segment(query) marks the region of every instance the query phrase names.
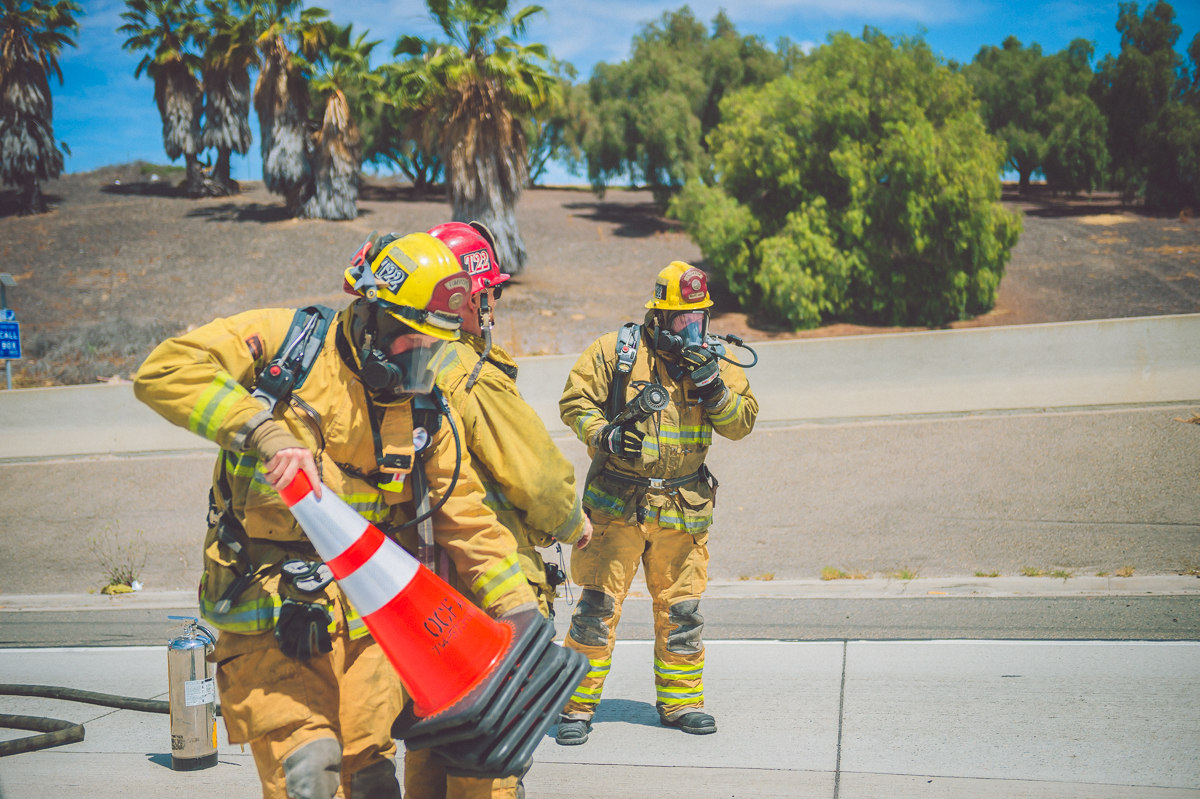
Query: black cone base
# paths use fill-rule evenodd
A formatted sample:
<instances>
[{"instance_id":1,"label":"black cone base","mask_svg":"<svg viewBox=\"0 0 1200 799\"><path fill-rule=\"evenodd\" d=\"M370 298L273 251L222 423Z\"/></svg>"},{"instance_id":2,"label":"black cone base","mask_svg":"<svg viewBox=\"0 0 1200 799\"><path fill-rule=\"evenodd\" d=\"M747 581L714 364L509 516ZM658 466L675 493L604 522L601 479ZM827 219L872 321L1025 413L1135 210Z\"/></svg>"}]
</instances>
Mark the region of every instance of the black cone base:
<instances>
[{"instance_id":1,"label":"black cone base","mask_svg":"<svg viewBox=\"0 0 1200 799\"><path fill-rule=\"evenodd\" d=\"M590 667L584 655L553 644L554 626L534 609L501 621L514 627L513 643L493 672L458 702L428 718L415 717L410 703L392 726L392 737L404 740L409 749L430 748L451 774L494 778L524 774L532 761L532 753Z\"/></svg>"}]
</instances>

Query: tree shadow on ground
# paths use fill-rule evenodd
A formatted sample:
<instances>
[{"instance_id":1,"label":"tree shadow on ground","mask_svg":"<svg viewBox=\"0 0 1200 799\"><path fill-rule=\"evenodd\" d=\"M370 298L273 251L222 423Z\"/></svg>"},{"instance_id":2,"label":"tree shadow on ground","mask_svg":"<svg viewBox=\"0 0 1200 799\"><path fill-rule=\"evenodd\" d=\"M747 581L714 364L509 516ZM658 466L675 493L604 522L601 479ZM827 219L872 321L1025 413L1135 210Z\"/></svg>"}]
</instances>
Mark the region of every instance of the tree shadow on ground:
<instances>
[{"instance_id":1,"label":"tree shadow on ground","mask_svg":"<svg viewBox=\"0 0 1200 799\"><path fill-rule=\"evenodd\" d=\"M445 202L447 198L444 186L435 186L422 189L418 189L410 185L390 184L382 184L365 182L360 186L359 195L360 200L375 202Z\"/></svg>"},{"instance_id":2,"label":"tree shadow on ground","mask_svg":"<svg viewBox=\"0 0 1200 799\"><path fill-rule=\"evenodd\" d=\"M1026 195L1020 194L1016 186L1005 184L1002 189L1001 201L1021 205L1023 213L1028 216L1043 218L1074 218L1112 214L1130 214L1150 218L1165 216L1140 205L1124 203L1117 192L1098 192L1073 195L1054 192L1044 185L1032 185Z\"/></svg>"},{"instance_id":3,"label":"tree shadow on ground","mask_svg":"<svg viewBox=\"0 0 1200 799\"><path fill-rule=\"evenodd\" d=\"M283 204L241 203L228 202L215 205L197 207L187 212L186 216L190 218L201 218L214 222L254 222L262 224L284 221L293 218L292 213Z\"/></svg>"},{"instance_id":4,"label":"tree shadow on ground","mask_svg":"<svg viewBox=\"0 0 1200 799\"><path fill-rule=\"evenodd\" d=\"M4 191L0 191L0 218L4 218L18 215L19 205L19 191L15 190L8 190ZM46 203L50 206L54 206L62 203L62 197L54 194L43 193L43 197Z\"/></svg>"},{"instance_id":5,"label":"tree shadow on ground","mask_svg":"<svg viewBox=\"0 0 1200 799\"><path fill-rule=\"evenodd\" d=\"M655 203L630 203L630 204L597 201L568 203L563 206L572 211L574 217L619 225L612 234L623 237L647 237L666 232L681 232L683 228L682 223L664 218Z\"/></svg>"},{"instance_id":6,"label":"tree shadow on ground","mask_svg":"<svg viewBox=\"0 0 1200 799\"><path fill-rule=\"evenodd\" d=\"M100 187L102 193L130 196L143 196L173 198L188 198L186 188L182 185L176 185L168 181L139 181L117 184L110 184Z\"/></svg>"}]
</instances>

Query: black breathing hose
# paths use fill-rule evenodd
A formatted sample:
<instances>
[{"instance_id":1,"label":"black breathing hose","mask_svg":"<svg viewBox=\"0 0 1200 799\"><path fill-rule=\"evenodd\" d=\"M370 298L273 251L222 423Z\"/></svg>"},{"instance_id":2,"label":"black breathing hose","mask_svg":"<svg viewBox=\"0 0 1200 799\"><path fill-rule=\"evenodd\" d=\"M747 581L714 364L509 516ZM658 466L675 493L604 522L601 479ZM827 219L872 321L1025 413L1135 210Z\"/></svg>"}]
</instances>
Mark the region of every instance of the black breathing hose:
<instances>
[{"instance_id":1,"label":"black breathing hose","mask_svg":"<svg viewBox=\"0 0 1200 799\"><path fill-rule=\"evenodd\" d=\"M84 741L85 729L83 725L67 721L43 717L0 714L0 727L36 731L44 734L0 742L0 757L34 751ZM0 695L32 697L76 702L133 711L162 714L170 714L169 702L93 692L56 686L14 684L0 684ZM221 716L221 708L217 705L214 713Z\"/></svg>"},{"instance_id":2,"label":"black breathing hose","mask_svg":"<svg viewBox=\"0 0 1200 799\"><path fill-rule=\"evenodd\" d=\"M462 446L458 430L445 398L441 393L437 391L436 396L442 409L442 414L449 422L455 443L456 459L451 483L439 501L428 510L413 519L398 526L389 528L387 532L394 533L412 527L424 521L440 510L452 494L459 479L462 461Z\"/></svg>"},{"instance_id":3,"label":"black breathing hose","mask_svg":"<svg viewBox=\"0 0 1200 799\"><path fill-rule=\"evenodd\" d=\"M717 358L733 365L746 369L754 367L758 362L759 358L755 350L745 344L738 336L730 334L731 335L714 335L714 337L725 341L739 348L744 349L750 352L754 358L753 362L749 364L744 364L713 351L713 355Z\"/></svg>"}]
</instances>

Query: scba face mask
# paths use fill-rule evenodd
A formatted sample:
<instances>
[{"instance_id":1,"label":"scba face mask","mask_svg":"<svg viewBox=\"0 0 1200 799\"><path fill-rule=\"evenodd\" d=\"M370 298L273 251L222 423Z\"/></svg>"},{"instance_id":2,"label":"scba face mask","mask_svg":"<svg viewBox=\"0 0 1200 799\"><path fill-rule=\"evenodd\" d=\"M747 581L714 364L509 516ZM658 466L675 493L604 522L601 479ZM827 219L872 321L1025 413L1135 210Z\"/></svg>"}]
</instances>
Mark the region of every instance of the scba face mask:
<instances>
[{"instance_id":1,"label":"scba face mask","mask_svg":"<svg viewBox=\"0 0 1200 799\"><path fill-rule=\"evenodd\" d=\"M707 334L708 314L706 310L691 310L667 314L663 325L658 330L656 349L663 352L679 352L688 347L703 345Z\"/></svg>"},{"instance_id":2,"label":"scba face mask","mask_svg":"<svg viewBox=\"0 0 1200 799\"><path fill-rule=\"evenodd\" d=\"M433 390L438 372L443 363L447 348L447 342L426 334L416 333L406 333L396 337L386 349L389 354L374 348L369 351L364 359L361 375L364 384L373 392L381 394L402 395L428 394Z\"/></svg>"}]
</instances>

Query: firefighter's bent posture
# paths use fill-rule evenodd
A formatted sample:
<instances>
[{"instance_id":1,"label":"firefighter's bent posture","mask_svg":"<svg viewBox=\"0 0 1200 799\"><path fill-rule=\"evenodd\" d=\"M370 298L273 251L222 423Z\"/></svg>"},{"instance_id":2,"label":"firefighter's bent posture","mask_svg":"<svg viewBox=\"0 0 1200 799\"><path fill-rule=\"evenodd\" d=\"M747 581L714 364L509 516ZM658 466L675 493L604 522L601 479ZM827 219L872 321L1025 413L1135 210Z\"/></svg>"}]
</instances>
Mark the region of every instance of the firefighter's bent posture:
<instances>
[{"instance_id":1,"label":"firefighter's bent posture","mask_svg":"<svg viewBox=\"0 0 1200 799\"><path fill-rule=\"evenodd\" d=\"M494 616L532 605L534 598L517 561L515 540L484 504L484 489L465 457L455 484L456 445L439 412L433 377L449 342L455 340L470 281L445 245L425 234L385 238L363 247L344 287L359 298L331 319L329 309L251 311L211 323L160 345L139 369L134 393L167 419L219 444L200 592L202 616L222 631L214 655L229 742L250 744L266 799L329 799L339 792L347 799L399 799L390 727L406 700L397 675L275 491L303 469L383 530L406 521L450 491L450 497L431 518L433 536L482 606ZM304 373L290 383L275 354ZM285 342L301 341L288 353Z\"/></svg>"},{"instance_id":2,"label":"firefighter's bent posture","mask_svg":"<svg viewBox=\"0 0 1200 799\"><path fill-rule=\"evenodd\" d=\"M589 546L572 552L571 576L583 589L565 644L589 657L591 670L564 709L556 738L560 745L584 744L608 672L623 601L641 562L653 604L655 633L654 670L658 710L662 723L696 735L716 732L715 719L704 711L701 596L707 585L708 542L716 485L704 464L714 431L734 441L750 434L759 408L741 368L716 359L707 336L709 297L703 271L674 261L658 275L644 326L631 324L594 342L579 358L569 376L560 404L561 418L590 449L609 455L603 468L585 490L583 502L595 529ZM670 405L641 422L609 423L649 382L661 385L670 395Z\"/></svg>"}]
</instances>

